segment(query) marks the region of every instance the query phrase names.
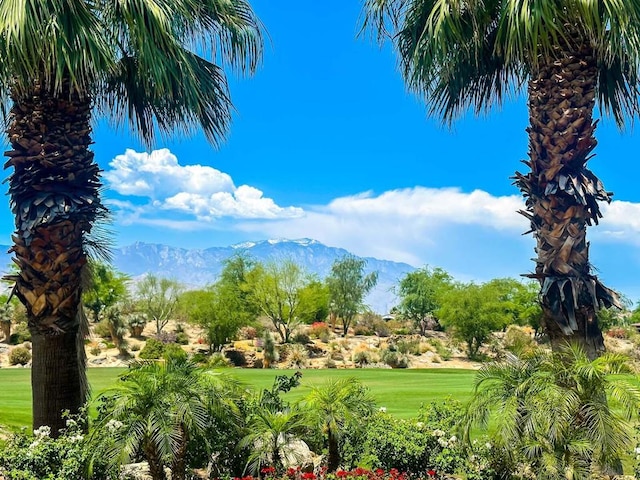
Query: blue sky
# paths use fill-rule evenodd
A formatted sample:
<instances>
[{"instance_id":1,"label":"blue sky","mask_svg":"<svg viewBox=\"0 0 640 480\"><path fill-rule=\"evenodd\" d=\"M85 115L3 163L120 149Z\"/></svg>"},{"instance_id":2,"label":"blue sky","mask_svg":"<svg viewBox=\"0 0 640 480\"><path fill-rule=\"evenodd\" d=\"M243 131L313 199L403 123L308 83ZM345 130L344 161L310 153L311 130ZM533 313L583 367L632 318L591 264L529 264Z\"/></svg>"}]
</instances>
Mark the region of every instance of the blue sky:
<instances>
[{"instance_id":1,"label":"blue sky","mask_svg":"<svg viewBox=\"0 0 640 480\"><path fill-rule=\"evenodd\" d=\"M508 102L503 109L481 118L466 115L449 130L425 115L425 107L405 89L391 48L379 48L370 38L357 38L362 2L341 0L255 0L251 2L270 34L262 66L253 78L229 78L236 111L228 140L216 151L200 136L160 141L147 151L126 131L113 132L103 121L96 124L94 152L105 176L105 198L113 210L114 245L125 245L138 241L161 243L188 248L201 248L269 238L314 238L328 245L346 248L357 254L423 265L441 266L462 280L483 280L500 276L514 276L532 270L533 239L519 235L528 228L524 219L514 212L521 207L520 195L509 179L527 153L526 106L522 97ZM636 300L640 298L640 191L638 187L640 138L634 131L618 132L612 121L604 120L595 132L600 143L590 167L616 195L614 204L603 209L606 217L600 226L590 230L592 260L605 282ZM6 203L0 212L3 243L9 243L13 222Z\"/></svg>"}]
</instances>

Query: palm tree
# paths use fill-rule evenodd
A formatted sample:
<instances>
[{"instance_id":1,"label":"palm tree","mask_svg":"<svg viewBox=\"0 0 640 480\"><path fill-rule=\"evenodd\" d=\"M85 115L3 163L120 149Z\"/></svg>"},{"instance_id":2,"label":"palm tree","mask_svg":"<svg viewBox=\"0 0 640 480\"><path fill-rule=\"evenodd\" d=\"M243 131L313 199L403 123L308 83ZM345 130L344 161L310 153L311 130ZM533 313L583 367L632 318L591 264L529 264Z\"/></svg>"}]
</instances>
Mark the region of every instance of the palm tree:
<instances>
[{"instance_id":1,"label":"palm tree","mask_svg":"<svg viewBox=\"0 0 640 480\"><path fill-rule=\"evenodd\" d=\"M591 358L604 349L602 335L597 322L597 309L618 304L617 296L591 273L585 229L601 217L598 201L610 202L612 195L586 166L596 145L593 111L596 99L601 111L612 116L621 128L628 115L636 115L639 105L638 69L640 62L640 5L636 2L564 0L534 2L522 0L463 0L456 2L444 0L365 0L364 28L376 29L381 41L390 35L398 52L400 67L408 87L426 100L429 112L441 117L448 123L471 107L478 113L500 104L505 96L526 92L529 111L529 160L524 163L531 169L527 174L516 173L515 182L526 198L526 211L520 212L529 219L537 243L535 272L529 276L539 281L545 328L556 347L568 340L581 342Z\"/></svg>"},{"instance_id":2,"label":"palm tree","mask_svg":"<svg viewBox=\"0 0 640 480\"><path fill-rule=\"evenodd\" d=\"M616 374L628 372L628 360L624 355L607 353L594 360L589 359L582 347L574 344L555 352L539 351L506 361L483 366L476 378L474 395L468 406L464 423L467 439L471 428L478 426L486 430L491 419L494 438L504 454L526 459L544 479L587 478L598 469L619 468L619 455L627 451L633 439L633 421L640 406L640 389ZM615 400L618 410L609 406L610 400Z\"/></svg>"},{"instance_id":3,"label":"palm tree","mask_svg":"<svg viewBox=\"0 0 640 480\"><path fill-rule=\"evenodd\" d=\"M290 447L293 441L300 438L301 434L308 428L304 412L295 406L276 411L268 405L256 405L247 420L246 428L248 433L238 442L238 449L248 449L249 453L248 460L245 470L255 475L259 475L261 468L265 465L272 466L280 471L287 459L297 461L301 459L291 459L293 451Z\"/></svg>"},{"instance_id":4,"label":"palm tree","mask_svg":"<svg viewBox=\"0 0 640 480\"><path fill-rule=\"evenodd\" d=\"M133 460L140 451L148 462L152 480L165 480L164 466L171 466L172 479L185 480L187 448L191 439L197 435L199 440L205 439L207 430L213 424L214 418L233 418L238 416L238 410L234 400L234 385L228 378L200 368L185 357L167 357L164 362L153 362L136 364L123 376L118 384L101 395L98 400L103 405L101 418L93 432L94 438L98 445L97 452L117 465Z\"/></svg>"},{"instance_id":5,"label":"palm tree","mask_svg":"<svg viewBox=\"0 0 640 480\"><path fill-rule=\"evenodd\" d=\"M306 398L306 402L311 411L312 423L320 427L327 441L328 451L328 472L335 472L340 465L341 458L339 442L347 426L367 417L373 413L376 404L366 389L354 378L346 378L344 379L332 379L320 386L312 387L312 391Z\"/></svg>"},{"instance_id":6,"label":"palm tree","mask_svg":"<svg viewBox=\"0 0 640 480\"><path fill-rule=\"evenodd\" d=\"M0 89L12 103L8 119L9 159L5 166L14 168L8 185L16 226L12 249L20 273L9 276L15 283L14 293L26 307L33 345L32 387L34 427L49 425L54 433L64 426L59 414L65 409L75 413L85 400L83 353L79 314L88 247L102 243L88 238L96 221L105 216L106 208L101 204L99 170L90 147L93 113L105 115L116 125L127 123L148 145L154 140L156 128L164 135L176 130L186 134L200 127L214 145L222 139L229 128L231 104L223 67L229 66L240 72L253 72L261 57L261 25L246 0L178 0L174 1L130 0L55 0L42 2L0 1ZM211 60L199 55L209 51Z\"/></svg>"}]
</instances>

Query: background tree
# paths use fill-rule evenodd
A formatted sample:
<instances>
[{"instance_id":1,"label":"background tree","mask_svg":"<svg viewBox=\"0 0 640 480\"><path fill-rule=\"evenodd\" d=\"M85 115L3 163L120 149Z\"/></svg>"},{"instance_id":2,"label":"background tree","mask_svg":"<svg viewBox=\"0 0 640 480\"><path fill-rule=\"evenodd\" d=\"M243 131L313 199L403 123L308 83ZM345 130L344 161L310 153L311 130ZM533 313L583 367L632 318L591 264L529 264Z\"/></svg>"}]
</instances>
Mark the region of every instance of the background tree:
<instances>
[{"instance_id":1,"label":"background tree","mask_svg":"<svg viewBox=\"0 0 640 480\"><path fill-rule=\"evenodd\" d=\"M477 359L480 347L486 342L492 332L503 329L514 318L508 306L500 298L500 290L494 285L490 282L480 285L472 284L458 284L441 298L441 306L437 314L446 330L450 330L455 338L466 343L467 353L470 359Z\"/></svg>"},{"instance_id":2,"label":"background tree","mask_svg":"<svg viewBox=\"0 0 640 480\"><path fill-rule=\"evenodd\" d=\"M105 115L116 125L128 124L149 145L158 130L165 135L177 129L182 135L200 128L214 145L226 136L231 117L231 103L223 67L229 66L240 72L253 72L261 58L261 25L246 1L178 0L162 4L148 1L80 1L26 2L10 0L0 3L0 57L4 59L0 68L0 87L2 99L12 103L7 120L9 182L9 192L16 225L12 250L21 273L7 277L15 282L15 294L26 307L33 348L32 381L34 427L49 425L55 433L65 425L59 415L64 409L75 413L85 401L84 354L80 307L88 248L105 246L93 224L107 212L99 197L99 168L90 149L93 112ZM199 54L209 52L210 61Z\"/></svg>"},{"instance_id":3,"label":"background tree","mask_svg":"<svg viewBox=\"0 0 640 480\"><path fill-rule=\"evenodd\" d=\"M286 259L279 262L269 262L263 267L259 266L253 270L250 276L250 286L252 298L260 312L270 320L283 343L287 343L292 332L302 321L302 316L307 310L302 293L312 280L312 277L308 274L297 264L292 260Z\"/></svg>"},{"instance_id":4,"label":"background tree","mask_svg":"<svg viewBox=\"0 0 640 480\"><path fill-rule=\"evenodd\" d=\"M526 93L530 123L527 129L529 144L528 174L516 173L515 182L526 199L526 210L521 212L528 218L537 243L535 272L529 276L539 282L544 326L556 348L567 340L581 342L592 359L605 347L597 321L597 308L617 305L616 294L602 284L592 272L586 238L587 227L601 218L599 202L610 202L612 195L586 166L596 145L593 112L597 98L600 111L612 115L619 126L623 126L627 117L638 115L640 101L640 3L611 0L587 2L580 0L533 2L502 0L487 2L462 1L452 4L414 0L366 0L365 26L377 29L380 40L391 38L398 53L401 70L408 88L424 98L430 112L449 122L473 108L479 114L513 93Z\"/></svg>"},{"instance_id":5,"label":"background tree","mask_svg":"<svg viewBox=\"0 0 640 480\"><path fill-rule=\"evenodd\" d=\"M321 322L326 320L329 314L330 294L329 287L325 282L321 282L317 280L313 280L303 288L300 293L301 298L301 302L304 307L301 311L300 316L302 323L309 324L316 322Z\"/></svg>"},{"instance_id":6,"label":"background tree","mask_svg":"<svg viewBox=\"0 0 640 480\"><path fill-rule=\"evenodd\" d=\"M156 333L159 334L169 321L176 310L179 297L182 292L182 287L179 282L169 279L156 277L155 275L150 274L137 284L137 302L139 310L147 314L150 319L156 323Z\"/></svg>"},{"instance_id":7,"label":"background tree","mask_svg":"<svg viewBox=\"0 0 640 480\"><path fill-rule=\"evenodd\" d=\"M348 427L356 422L362 422L374 412L375 403L365 387L355 378L329 380L322 385L313 387L310 394L305 398L306 406L310 409L311 423L320 428L327 441L328 453L327 464L329 473L337 470L341 463L340 440Z\"/></svg>"},{"instance_id":8,"label":"background tree","mask_svg":"<svg viewBox=\"0 0 640 480\"><path fill-rule=\"evenodd\" d=\"M116 270L108 264L97 262L90 262L91 279L89 285L84 291L82 297L82 301L85 307L91 312L93 321L97 323L102 310L117 303L126 301L128 295L127 284L130 280L128 276Z\"/></svg>"},{"instance_id":9,"label":"background tree","mask_svg":"<svg viewBox=\"0 0 640 480\"><path fill-rule=\"evenodd\" d=\"M400 301L398 312L405 318L411 320L419 331L421 335L425 335L427 326L427 319L434 316L435 312L440 308L440 298L447 289L451 288L453 279L447 272L440 268L432 269L426 266L415 271L407 273L400 281L397 290Z\"/></svg>"},{"instance_id":10,"label":"background tree","mask_svg":"<svg viewBox=\"0 0 640 480\"><path fill-rule=\"evenodd\" d=\"M348 334L348 330L353 320L364 308L364 298L377 283L377 271L365 275L366 260L351 255L347 255L334 261L329 275L326 280L330 293L330 308L333 313L342 320L344 337Z\"/></svg>"}]
</instances>

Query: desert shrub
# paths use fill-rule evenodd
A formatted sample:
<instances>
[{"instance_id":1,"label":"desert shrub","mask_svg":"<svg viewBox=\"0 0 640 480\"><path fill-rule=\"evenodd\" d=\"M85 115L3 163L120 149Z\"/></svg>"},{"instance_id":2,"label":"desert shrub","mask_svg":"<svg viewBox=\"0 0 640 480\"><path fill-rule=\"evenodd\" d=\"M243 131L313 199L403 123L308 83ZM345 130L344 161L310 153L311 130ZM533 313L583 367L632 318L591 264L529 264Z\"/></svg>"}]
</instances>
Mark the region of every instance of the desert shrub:
<instances>
[{"instance_id":1,"label":"desert shrub","mask_svg":"<svg viewBox=\"0 0 640 480\"><path fill-rule=\"evenodd\" d=\"M322 340L320 341L326 342L330 337L330 329L328 325L324 322L314 322L309 328L309 334L312 338L316 338Z\"/></svg>"},{"instance_id":2,"label":"desert shrub","mask_svg":"<svg viewBox=\"0 0 640 480\"><path fill-rule=\"evenodd\" d=\"M376 335L380 337L386 337L390 336L391 332L391 330L387 324L384 320L380 319L381 320L376 320L373 325L373 328Z\"/></svg>"},{"instance_id":3,"label":"desert shrub","mask_svg":"<svg viewBox=\"0 0 640 480\"><path fill-rule=\"evenodd\" d=\"M508 350L518 355L525 353L535 348L536 343L529 332L525 328L514 325L510 325L507 329L504 339L504 347Z\"/></svg>"},{"instance_id":4,"label":"desert shrub","mask_svg":"<svg viewBox=\"0 0 640 480\"><path fill-rule=\"evenodd\" d=\"M94 335L106 339L111 339L111 330L109 326L109 322L105 319L94 324L93 331Z\"/></svg>"},{"instance_id":5,"label":"desert shrub","mask_svg":"<svg viewBox=\"0 0 640 480\"><path fill-rule=\"evenodd\" d=\"M175 333L182 333L186 330L184 330L184 326L180 323L177 323L175 329Z\"/></svg>"},{"instance_id":6,"label":"desert shrub","mask_svg":"<svg viewBox=\"0 0 640 480\"><path fill-rule=\"evenodd\" d=\"M384 322L385 325L390 332L396 335L405 335L409 334L411 329L407 327L406 322L401 322L397 320L390 320Z\"/></svg>"},{"instance_id":7,"label":"desert shrub","mask_svg":"<svg viewBox=\"0 0 640 480\"><path fill-rule=\"evenodd\" d=\"M17 345L22 343L26 341L31 341L31 334L29 330L26 322L20 322L13 325L12 330L13 332L10 336L9 343L12 345Z\"/></svg>"},{"instance_id":8,"label":"desert shrub","mask_svg":"<svg viewBox=\"0 0 640 480\"><path fill-rule=\"evenodd\" d=\"M307 334L303 332L298 332L292 336L291 340L293 343L305 345L311 342L310 336Z\"/></svg>"},{"instance_id":9,"label":"desert shrub","mask_svg":"<svg viewBox=\"0 0 640 480\"><path fill-rule=\"evenodd\" d=\"M90 348L89 352L93 355L96 356L100 354L102 350L101 349L98 345L94 345Z\"/></svg>"},{"instance_id":10,"label":"desert shrub","mask_svg":"<svg viewBox=\"0 0 640 480\"><path fill-rule=\"evenodd\" d=\"M375 332L372 326L367 324L357 323L353 328L354 335L358 335L369 336L375 334Z\"/></svg>"},{"instance_id":11,"label":"desert shrub","mask_svg":"<svg viewBox=\"0 0 640 480\"><path fill-rule=\"evenodd\" d=\"M31 352L27 348L23 347L14 347L9 354L9 361L11 365L24 365L28 364L31 359Z\"/></svg>"},{"instance_id":12,"label":"desert shrub","mask_svg":"<svg viewBox=\"0 0 640 480\"><path fill-rule=\"evenodd\" d=\"M447 361L451 359L452 355L450 348L443 344L441 340L434 338L430 339L428 343L435 348L437 354L442 360Z\"/></svg>"},{"instance_id":13,"label":"desert shrub","mask_svg":"<svg viewBox=\"0 0 640 480\"><path fill-rule=\"evenodd\" d=\"M333 369L337 368L337 365L335 361L329 357L328 359L327 357L325 364L325 368L329 369Z\"/></svg>"},{"instance_id":14,"label":"desert shrub","mask_svg":"<svg viewBox=\"0 0 640 480\"><path fill-rule=\"evenodd\" d=\"M177 332L176 337L176 343L180 345L187 345L189 344L189 340L188 336L185 332L181 331L182 332Z\"/></svg>"},{"instance_id":15,"label":"desert shrub","mask_svg":"<svg viewBox=\"0 0 640 480\"><path fill-rule=\"evenodd\" d=\"M232 362L223 354L221 352L217 352L212 354L207 363L208 367L213 368L227 368L233 366Z\"/></svg>"},{"instance_id":16,"label":"desert shrub","mask_svg":"<svg viewBox=\"0 0 640 480\"><path fill-rule=\"evenodd\" d=\"M132 343L130 347L131 351L135 352L140 351L141 348L139 343Z\"/></svg>"},{"instance_id":17,"label":"desert shrub","mask_svg":"<svg viewBox=\"0 0 640 480\"><path fill-rule=\"evenodd\" d=\"M238 334L238 338L242 340L252 340L256 338L257 336L257 331L255 327L249 326L244 326L239 329Z\"/></svg>"},{"instance_id":18,"label":"desert shrub","mask_svg":"<svg viewBox=\"0 0 640 480\"><path fill-rule=\"evenodd\" d=\"M372 358L371 353L367 350L360 350L355 352L354 351L353 357L352 359L354 363L360 366L366 365L372 363Z\"/></svg>"},{"instance_id":19,"label":"desert shrub","mask_svg":"<svg viewBox=\"0 0 640 480\"><path fill-rule=\"evenodd\" d=\"M297 344L293 344L288 346L287 351L287 358L289 365L295 368L302 368L307 366L308 360L308 353L306 349L303 345Z\"/></svg>"},{"instance_id":20,"label":"desert shrub","mask_svg":"<svg viewBox=\"0 0 640 480\"><path fill-rule=\"evenodd\" d=\"M403 354L421 355L422 351L419 339L403 339L396 342L397 351Z\"/></svg>"},{"instance_id":21,"label":"desert shrub","mask_svg":"<svg viewBox=\"0 0 640 480\"><path fill-rule=\"evenodd\" d=\"M165 344L155 338L149 338L140 352L139 358L144 359L160 359L164 352L165 348Z\"/></svg>"},{"instance_id":22,"label":"desert shrub","mask_svg":"<svg viewBox=\"0 0 640 480\"><path fill-rule=\"evenodd\" d=\"M166 359L169 358L179 358L186 359L188 356L187 352L181 348L179 344L173 343L168 344L164 345L164 350L161 356Z\"/></svg>"},{"instance_id":23,"label":"desert shrub","mask_svg":"<svg viewBox=\"0 0 640 480\"><path fill-rule=\"evenodd\" d=\"M382 351L381 356L381 361L386 364L393 368L407 368L409 365L409 361L406 355L401 353L397 351L392 350L391 348L387 348Z\"/></svg>"},{"instance_id":24,"label":"desert shrub","mask_svg":"<svg viewBox=\"0 0 640 480\"><path fill-rule=\"evenodd\" d=\"M163 331L159 333L154 335L153 338L159 341L164 344L167 344L176 343L177 338L177 334L174 332L167 332Z\"/></svg>"}]
</instances>

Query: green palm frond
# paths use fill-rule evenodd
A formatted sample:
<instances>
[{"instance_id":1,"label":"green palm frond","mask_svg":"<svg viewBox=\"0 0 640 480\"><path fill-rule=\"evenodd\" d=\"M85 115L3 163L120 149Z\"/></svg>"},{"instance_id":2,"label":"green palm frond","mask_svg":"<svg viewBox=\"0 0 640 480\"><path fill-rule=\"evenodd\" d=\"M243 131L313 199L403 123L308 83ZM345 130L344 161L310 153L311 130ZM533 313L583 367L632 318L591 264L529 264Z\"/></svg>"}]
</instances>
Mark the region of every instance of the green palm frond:
<instances>
[{"instance_id":1,"label":"green palm frond","mask_svg":"<svg viewBox=\"0 0 640 480\"><path fill-rule=\"evenodd\" d=\"M361 28L373 33L381 44L390 39L398 54L400 68L408 88L425 100L429 114L440 117L448 124L471 108L478 114L486 112L494 106L500 106L505 98L519 93L542 59L556 58L558 45L570 45L578 38L588 39L594 49L599 68L598 99L602 111L611 115L621 127L627 117L633 117L639 113L638 76L640 69L640 2L612 0L595 1L573 0L554 2L543 0L397 0L366 0Z\"/></svg>"}]
</instances>

